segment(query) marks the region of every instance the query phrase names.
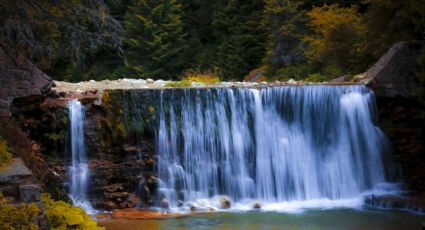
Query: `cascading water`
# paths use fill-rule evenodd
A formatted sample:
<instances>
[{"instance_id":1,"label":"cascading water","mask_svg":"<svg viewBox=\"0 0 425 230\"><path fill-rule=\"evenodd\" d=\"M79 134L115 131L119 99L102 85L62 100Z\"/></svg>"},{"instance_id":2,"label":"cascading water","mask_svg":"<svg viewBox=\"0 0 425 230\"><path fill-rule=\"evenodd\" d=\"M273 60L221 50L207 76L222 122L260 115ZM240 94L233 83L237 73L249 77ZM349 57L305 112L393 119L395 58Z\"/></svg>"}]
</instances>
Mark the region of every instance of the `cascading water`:
<instances>
[{"instance_id":1,"label":"cascading water","mask_svg":"<svg viewBox=\"0 0 425 230\"><path fill-rule=\"evenodd\" d=\"M70 188L69 195L76 206L83 208L86 212L91 213L93 212L93 208L88 200L87 193L87 187L89 176L89 171L87 162L87 158L85 148L84 127L85 117L84 112L84 108L78 100L73 100L69 102L69 115L71 134L71 141L72 163L69 169L70 181Z\"/></svg>"},{"instance_id":2,"label":"cascading water","mask_svg":"<svg viewBox=\"0 0 425 230\"><path fill-rule=\"evenodd\" d=\"M177 207L180 200L186 203L199 203L224 194L237 203L258 202L265 204L297 201L301 202L320 199L334 200L349 199L375 188L380 184L388 181L388 165L384 163L388 149L387 140L374 121L375 109L374 94L364 86L326 86L297 86L254 89L244 88L228 89L186 89L183 96L176 96L176 90L161 91L160 121L157 136L157 150L159 155L158 170L160 181L159 194L167 198L172 207Z\"/></svg>"}]
</instances>

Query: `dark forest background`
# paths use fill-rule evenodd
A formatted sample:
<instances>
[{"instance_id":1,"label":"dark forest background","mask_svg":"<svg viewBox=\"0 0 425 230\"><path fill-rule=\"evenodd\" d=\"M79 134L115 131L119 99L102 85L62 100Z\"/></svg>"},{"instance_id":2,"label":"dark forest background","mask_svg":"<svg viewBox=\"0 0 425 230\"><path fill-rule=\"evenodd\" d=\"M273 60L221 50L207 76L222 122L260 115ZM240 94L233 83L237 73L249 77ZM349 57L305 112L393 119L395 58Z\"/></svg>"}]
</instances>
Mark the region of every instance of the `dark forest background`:
<instances>
[{"instance_id":1,"label":"dark forest background","mask_svg":"<svg viewBox=\"0 0 425 230\"><path fill-rule=\"evenodd\" d=\"M363 72L383 54L393 43L400 41L425 39L425 0L232 0L74 0L1 0L0 5L0 46L15 58L28 58L57 80L75 81L126 78L179 79L189 73L207 73L218 75L221 80L242 80L252 69L262 69L266 74L268 80L304 79L314 81L321 81L348 74L357 74ZM421 56L420 62L425 63L425 55Z\"/></svg>"}]
</instances>

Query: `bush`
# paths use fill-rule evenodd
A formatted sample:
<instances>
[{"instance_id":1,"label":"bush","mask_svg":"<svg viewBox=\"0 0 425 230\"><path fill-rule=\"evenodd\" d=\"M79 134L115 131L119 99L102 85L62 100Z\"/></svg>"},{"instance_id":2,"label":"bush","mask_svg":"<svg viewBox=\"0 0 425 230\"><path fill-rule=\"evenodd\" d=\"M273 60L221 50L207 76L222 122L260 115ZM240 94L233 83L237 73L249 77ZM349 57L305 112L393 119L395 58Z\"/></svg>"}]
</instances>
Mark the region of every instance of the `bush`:
<instances>
[{"instance_id":1,"label":"bush","mask_svg":"<svg viewBox=\"0 0 425 230\"><path fill-rule=\"evenodd\" d=\"M334 65L346 71L357 69L359 64L364 57L365 49L364 40L365 26L362 20L362 16L358 13L358 8L353 6L348 8L337 5L325 5L321 7L315 7L307 14L311 19L309 24L313 32L308 34L303 39L307 46L305 54L310 64L317 64L324 66Z\"/></svg>"},{"instance_id":2,"label":"bush","mask_svg":"<svg viewBox=\"0 0 425 230\"><path fill-rule=\"evenodd\" d=\"M218 76L214 74L210 73L199 73L187 72L184 76L180 81L174 81L166 83L165 87L190 87L194 82L196 83L211 84L216 84L220 83L220 80Z\"/></svg>"},{"instance_id":3,"label":"bush","mask_svg":"<svg viewBox=\"0 0 425 230\"><path fill-rule=\"evenodd\" d=\"M287 66L276 70L275 73L267 73L272 75L271 76L268 80L273 80L286 81L290 79L299 80L303 79L309 75L311 71L311 67L307 65L296 65L292 66Z\"/></svg>"},{"instance_id":4,"label":"bush","mask_svg":"<svg viewBox=\"0 0 425 230\"><path fill-rule=\"evenodd\" d=\"M4 198L0 191L0 229L10 229L35 230L39 228L36 224L36 219L40 211L36 204L21 204L20 206L16 206L8 203Z\"/></svg>"},{"instance_id":5,"label":"bush","mask_svg":"<svg viewBox=\"0 0 425 230\"><path fill-rule=\"evenodd\" d=\"M327 77L324 76L318 73L314 74L310 74L307 78L303 79L308 82L323 82L328 80Z\"/></svg>"},{"instance_id":6,"label":"bush","mask_svg":"<svg viewBox=\"0 0 425 230\"><path fill-rule=\"evenodd\" d=\"M55 201L51 199L50 194L44 193L41 196L49 222L51 229L79 229L90 230L105 229L96 225L97 224L89 215L85 213L83 209L71 205L63 201Z\"/></svg>"},{"instance_id":7,"label":"bush","mask_svg":"<svg viewBox=\"0 0 425 230\"><path fill-rule=\"evenodd\" d=\"M4 165L10 162L12 158L12 153L10 153L7 143L1 136L0 139L0 166Z\"/></svg>"},{"instance_id":8,"label":"bush","mask_svg":"<svg viewBox=\"0 0 425 230\"><path fill-rule=\"evenodd\" d=\"M220 83L220 80L218 76L210 73L208 74L201 74L197 73L199 74L189 74L185 76L182 80L183 81L189 81L201 83L208 84L215 84Z\"/></svg>"}]
</instances>

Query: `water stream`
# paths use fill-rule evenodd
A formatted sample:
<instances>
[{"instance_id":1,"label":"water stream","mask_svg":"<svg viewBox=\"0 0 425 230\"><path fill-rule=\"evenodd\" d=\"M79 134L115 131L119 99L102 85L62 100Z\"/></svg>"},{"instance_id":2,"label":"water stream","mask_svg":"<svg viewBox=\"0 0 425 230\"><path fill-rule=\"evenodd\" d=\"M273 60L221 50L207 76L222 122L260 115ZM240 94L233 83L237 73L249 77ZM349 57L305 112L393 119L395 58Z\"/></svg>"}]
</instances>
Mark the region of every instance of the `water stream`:
<instances>
[{"instance_id":1,"label":"water stream","mask_svg":"<svg viewBox=\"0 0 425 230\"><path fill-rule=\"evenodd\" d=\"M88 194L87 190L89 177L89 172L87 158L86 153L84 133L84 125L85 119L84 108L78 100L73 100L69 102L69 113L71 140L71 151L72 155L71 157L72 161L71 165L68 170L70 177L70 184L69 195L75 205L80 207L84 209L87 213L93 213L93 209L88 199Z\"/></svg>"},{"instance_id":2,"label":"water stream","mask_svg":"<svg viewBox=\"0 0 425 230\"><path fill-rule=\"evenodd\" d=\"M233 206L239 209L252 208L252 203L261 203L264 209L277 210L300 207L318 207L335 205L340 207L361 205L363 194L381 188L396 177L396 170L391 161L389 144L383 133L376 124L376 110L374 94L367 87L359 86L321 86L279 87L256 89L249 88L193 89L184 90L183 96L175 96L176 91L170 90L161 92L160 120L157 136L157 151L159 155L158 170L160 181L159 194L168 200L173 209L183 209L191 206L219 208L221 196L226 195L232 202Z\"/></svg>"}]
</instances>

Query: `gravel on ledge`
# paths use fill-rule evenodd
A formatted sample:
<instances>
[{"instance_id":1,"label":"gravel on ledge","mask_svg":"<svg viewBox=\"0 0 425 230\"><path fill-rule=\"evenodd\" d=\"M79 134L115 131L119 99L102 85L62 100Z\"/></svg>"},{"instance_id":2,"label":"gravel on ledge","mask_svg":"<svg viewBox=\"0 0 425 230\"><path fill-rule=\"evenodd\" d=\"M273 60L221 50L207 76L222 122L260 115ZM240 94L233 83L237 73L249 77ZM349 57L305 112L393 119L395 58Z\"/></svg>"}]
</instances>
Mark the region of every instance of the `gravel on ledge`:
<instances>
[{"instance_id":1,"label":"gravel on ledge","mask_svg":"<svg viewBox=\"0 0 425 230\"><path fill-rule=\"evenodd\" d=\"M62 92L81 93L89 91L98 91L120 89L156 89L179 88L214 88L237 87L256 87L279 86L291 85L295 86L302 85L346 85L359 84L350 82L338 83L330 83L326 82L322 83L315 83L290 80L285 82L281 82L277 81L273 82L223 82L215 84L205 84L196 82L192 82L191 86L187 87L169 87L167 83L172 83L173 81L156 80L148 79L131 79L123 78L125 79L96 81L92 80L83 82L74 83L58 81L54 81L55 85L52 89L57 92Z\"/></svg>"}]
</instances>

